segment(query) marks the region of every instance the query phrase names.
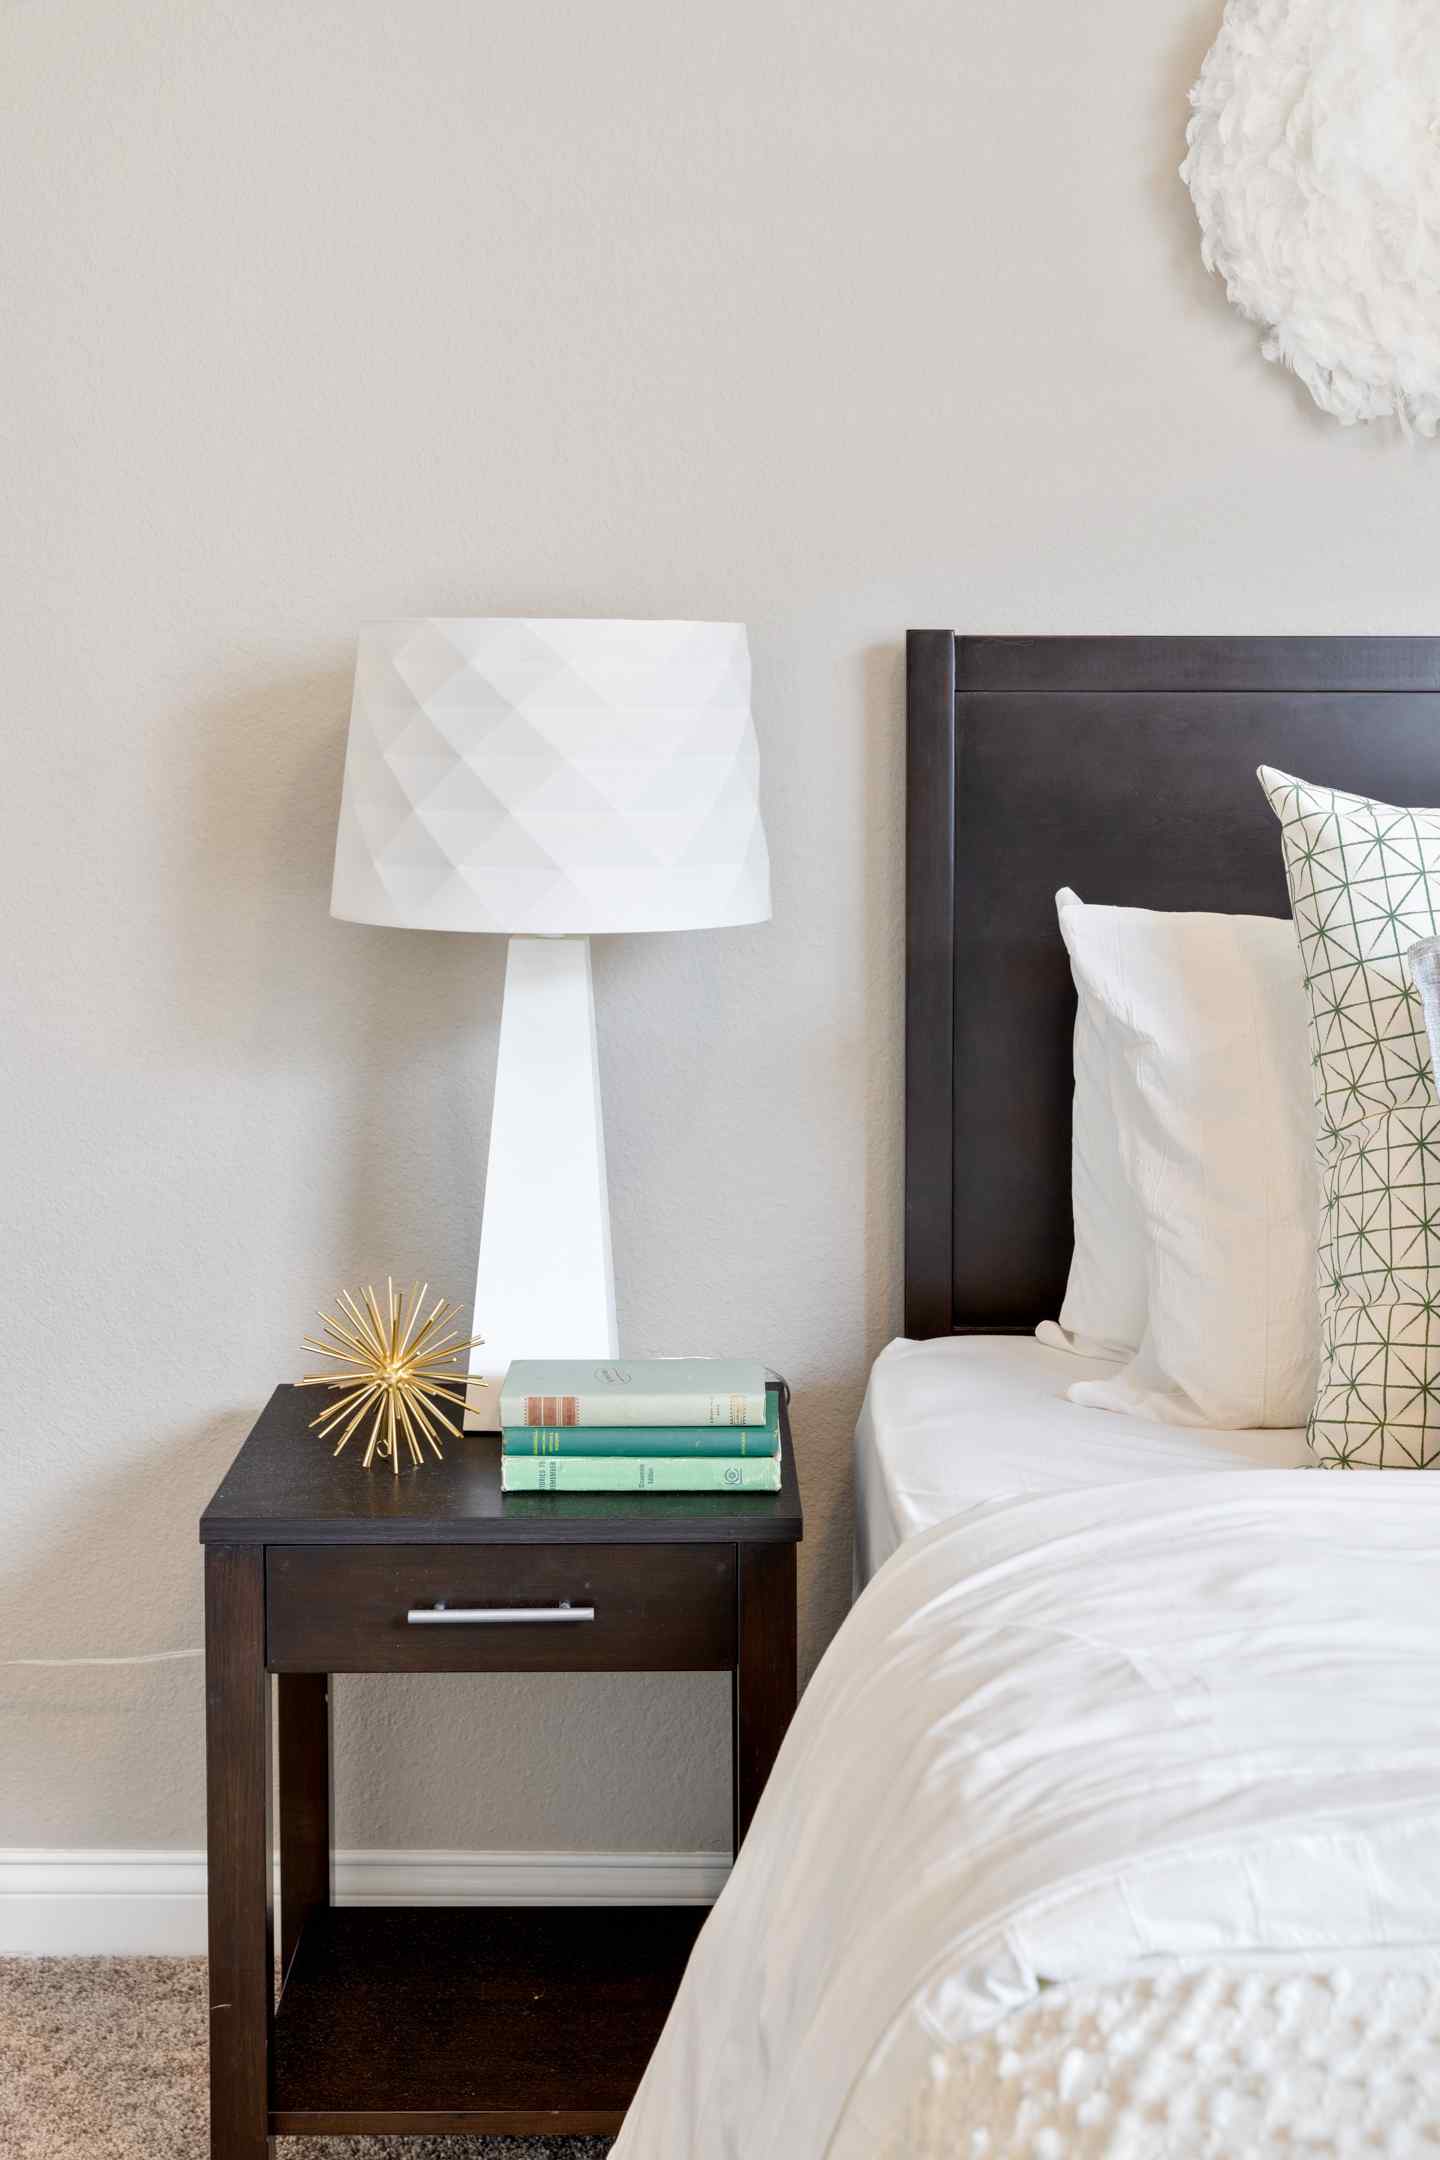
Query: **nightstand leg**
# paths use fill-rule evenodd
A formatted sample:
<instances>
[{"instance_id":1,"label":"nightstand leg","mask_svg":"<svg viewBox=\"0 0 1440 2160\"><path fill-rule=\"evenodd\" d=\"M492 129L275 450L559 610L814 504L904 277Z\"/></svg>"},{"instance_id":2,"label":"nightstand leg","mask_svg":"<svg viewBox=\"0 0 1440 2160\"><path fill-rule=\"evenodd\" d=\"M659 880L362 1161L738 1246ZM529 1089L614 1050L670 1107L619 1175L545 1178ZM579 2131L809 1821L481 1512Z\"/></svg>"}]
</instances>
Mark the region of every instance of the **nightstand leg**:
<instances>
[{"instance_id":1,"label":"nightstand leg","mask_svg":"<svg viewBox=\"0 0 1440 2160\"><path fill-rule=\"evenodd\" d=\"M211 2160L264 2160L268 2152L268 2081L273 2009L270 1802L270 1689L265 1664L264 1554L261 1547L210 1546L206 1558L206 1716L209 1943Z\"/></svg>"},{"instance_id":2,"label":"nightstand leg","mask_svg":"<svg viewBox=\"0 0 1440 2160\"><path fill-rule=\"evenodd\" d=\"M331 1760L330 1678L327 1674L279 1674L277 1684L281 1953L282 1990L288 1978L301 1933L309 1914L332 1903Z\"/></svg>"},{"instance_id":3,"label":"nightstand leg","mask_svg":"<svg viewBox=\"0 0 1440 2160\"><path fill-rule=\"evenodd\" d=\"M740 1546L737 1551L738 1615L738 1653L733 1685L734 1846L738 1852L795 1707L797 1683L796 1546Z\"/></svg>"}]
</instances>

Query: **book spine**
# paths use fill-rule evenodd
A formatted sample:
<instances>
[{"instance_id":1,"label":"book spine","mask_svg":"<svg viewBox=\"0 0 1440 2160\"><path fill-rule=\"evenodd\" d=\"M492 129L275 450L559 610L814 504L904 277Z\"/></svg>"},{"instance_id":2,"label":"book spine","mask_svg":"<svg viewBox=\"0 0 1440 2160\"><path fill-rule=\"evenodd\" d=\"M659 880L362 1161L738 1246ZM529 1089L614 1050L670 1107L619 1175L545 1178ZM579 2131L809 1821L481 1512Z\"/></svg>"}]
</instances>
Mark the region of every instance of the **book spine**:
<instances>
[{"instance_id":1,"label":"book spine","mask_svg":"<svg viewBox=\"0 0 1440 2160\"><path fill-rule=\"evenodd\" d=\"M632 1458L657 1457L680 1459L715 1458L761 1458L775 1455L779 1447L778 1414L765 1424L749 1427L647 1427L635 1428L605 1427L521 1426L503 1431L502 1450L507 1457L547 1456Z\"/></svg>"},{"instance_id":2,"label":"book spine","mask_svg":"<svg viewBox=\"0 0 1440 2160\"><path fill-rule=\"evenodd\" d=\"M500 1411L502 1425L508 1428L645 1427L733 1428L765 1425L767 1418L766 1394L763 1389L757 1392L690 1394L668 1391L543 1394L502 1392Z\"/></svg>"},{"instance_id":3,"label":"book spine","mask_svg":"<svg viewBox=\"0 0 1440 2160\"><path fill-rule=\"evenodd\" d=\"M780 1457L726 1458L527 1456L505 1455L501 1464L501 1490L515 1492L605 1492L775 1492L781 1488Z\"/></svg>"}]
</instances>

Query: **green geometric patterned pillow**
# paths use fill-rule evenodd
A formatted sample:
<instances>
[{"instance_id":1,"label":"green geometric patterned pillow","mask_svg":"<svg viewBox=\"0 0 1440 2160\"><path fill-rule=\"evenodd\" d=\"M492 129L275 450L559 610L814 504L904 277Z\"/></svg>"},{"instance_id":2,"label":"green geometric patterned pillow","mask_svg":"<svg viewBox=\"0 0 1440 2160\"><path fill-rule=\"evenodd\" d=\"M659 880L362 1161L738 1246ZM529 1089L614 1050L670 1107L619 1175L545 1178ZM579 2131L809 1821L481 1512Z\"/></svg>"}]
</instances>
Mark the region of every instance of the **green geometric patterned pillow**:
<instances>
[{"instance_id":1,"label":"green geometric patterned pillow","mask_svg":"<svg viewBox=\"0 0 1440 2160\"><path fill-rule=\"evenodd\" d=\"M1258 775L1281 824L1285 865L1309 1004L1323 1206L1317 1268L1321 1319L1321 1371L1307 1438L1322 1463L1332 1467L1440 1468L1440 1115L1421 1003L1405 959L1410 946L1440 929L1440 809L1402 809L1314 786L1266 767Z\"/></svg>"},{"instance_id":2,"label":"green geometric patterned pillow","mask_svg":"<svg viewBox=\"0 0 1440 2160\"><path fill-rule=\"evenodd\" d=\"M1392 1109L1343 1130L1326 1164L1324 1218L1319 1253L1321 1336L1317 1396L1307 1427L1308 1442L1325 1467L1440 1468L1440 1103Z\"/></svg>"},{"instance_id":3,"label":"green geometric patterned pillow","mask_svg":"<svg viewBox=\"0 0 1440 2160\"><path fill-rule=\"evenodd\" d=\"M1312 785L1263 766L1258 777L1282 826L1284 861L1311 1012L1311 1043L1322 1156L1340 1131L1386 1108L1434 1100L1433 1077L1420 1000L1405 963L1409 947L1440 929L1440 809L1403 809Z\"/></svg>"}]
</instances>

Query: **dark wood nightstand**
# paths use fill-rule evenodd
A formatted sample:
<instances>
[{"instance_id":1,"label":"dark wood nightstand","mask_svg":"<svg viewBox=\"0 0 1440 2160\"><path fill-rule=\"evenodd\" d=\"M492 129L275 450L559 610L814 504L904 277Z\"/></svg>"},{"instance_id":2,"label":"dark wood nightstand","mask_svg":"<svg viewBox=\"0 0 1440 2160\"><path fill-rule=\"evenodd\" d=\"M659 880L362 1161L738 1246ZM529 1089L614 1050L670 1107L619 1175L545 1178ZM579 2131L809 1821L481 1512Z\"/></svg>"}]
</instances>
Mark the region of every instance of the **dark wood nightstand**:
<instances>
[{"instance_id":1,"label":"dark wood nightstand","mask_svg":"<svg viewBox=\"0 0 1440 2160\"><path fill-rule=\"evenodd\" d=\"M205 1556L212 2160L264 2160L270 2136L352 2133L601 2134L617 2130L665 2017L705 1910L692 1907L334 1908L331 1896L330 1676L335 1673L725 1670L733 1672L734 1841L742 1839L795 1705L796 1549L803 1527L788 1421L782 1406L784 1485L779 1495L500 1495L498 1441L483 1435L447 1442L447 1461L396 1477L333 1458L307 1426L314 1397L288 1385L277 1390L200 1520ZM273 1999L270 1675L278 1689L281 1993Z\"/></svg>"}]
</instances>

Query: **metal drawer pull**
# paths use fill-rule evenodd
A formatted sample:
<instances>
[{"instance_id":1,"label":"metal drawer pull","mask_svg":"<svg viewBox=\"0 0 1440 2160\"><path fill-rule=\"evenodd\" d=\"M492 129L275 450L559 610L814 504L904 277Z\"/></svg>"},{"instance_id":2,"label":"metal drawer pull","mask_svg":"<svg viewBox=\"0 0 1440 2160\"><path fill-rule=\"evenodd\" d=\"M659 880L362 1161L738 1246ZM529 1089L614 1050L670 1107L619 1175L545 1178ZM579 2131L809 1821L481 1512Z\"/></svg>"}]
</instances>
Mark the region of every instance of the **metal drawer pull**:
<instances>
[{"instance_id":1,"label":"metal drawer pull","mask_svg":"<svg viewBox=\"0 0 1440 2160\"><path fill-rule=\"evenodd\" d=\"M595 1614L594 1606L577 1606L564 1601L553 1607L499 1607L451 1608L442 1602L428 1608L415 1608L407 1612L407 1624L479 1625L542 1623L573 1623L593 1621Z\"/></svg>"}]
</instances>

